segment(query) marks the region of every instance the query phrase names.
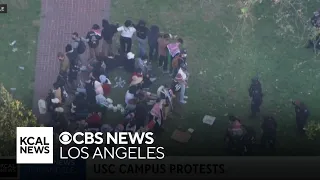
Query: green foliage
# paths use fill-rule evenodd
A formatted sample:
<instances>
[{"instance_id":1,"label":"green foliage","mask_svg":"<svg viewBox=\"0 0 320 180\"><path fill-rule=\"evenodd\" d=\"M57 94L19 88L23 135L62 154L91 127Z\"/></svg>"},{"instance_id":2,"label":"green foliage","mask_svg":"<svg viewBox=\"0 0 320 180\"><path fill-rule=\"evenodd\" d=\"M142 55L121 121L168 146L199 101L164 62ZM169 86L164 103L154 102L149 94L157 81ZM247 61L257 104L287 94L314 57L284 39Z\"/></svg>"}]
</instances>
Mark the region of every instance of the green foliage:
<instances>
[{"instance_id":1,"label":"green foliage","mask_svg":"<svg viewBox=\"0 0 320 180\"><path fill-rule=\"evenodd\" d=\"M36 118L33 114L31 110L27 109L20 101L14 99L9 92L8 92L1 83L0 88L0 130L1 128L0 137L0 156L11 156L15 154L16 127L32 127L36 126Z\"/></svg>"},{"instance_id":2,"label":"green foliage","mask_svg":"<svg viewBox=\"0 0 320 180\"><path fill-rule=\"evenodd\" d=\"M309 140L315 140L318 135L319 137L320 131L320 123L315 121L311 121L306 128L306 134Z\"/></svg>"}]
</instances>

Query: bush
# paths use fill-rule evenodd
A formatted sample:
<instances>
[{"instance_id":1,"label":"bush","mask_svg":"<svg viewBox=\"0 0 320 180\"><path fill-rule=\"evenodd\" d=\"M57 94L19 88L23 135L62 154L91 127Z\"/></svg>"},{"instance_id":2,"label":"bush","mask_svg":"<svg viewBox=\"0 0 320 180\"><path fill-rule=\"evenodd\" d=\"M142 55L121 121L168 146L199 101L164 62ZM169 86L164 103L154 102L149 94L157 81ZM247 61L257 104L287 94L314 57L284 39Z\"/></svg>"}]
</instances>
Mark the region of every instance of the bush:
<instances>
[{"instance_id":1,"label":"bush","mask_svg":"<svg viewBox=\"0 0 320 180\"><path fill-rule=\"evenodd\" d=\"M0 84L0 130L1 128L0 135L0 156L15 156L16 136L16 127L32 127L36 126L36 118L33 114L31 110L27 109L20 101L14 99L10 93L6 90L2 84Z\"/></svg>"},{"instance_id":2,"label":"bush","mask_svg":"<svg viewBox=\"0 0 320 180\"><path fill-rule=\"evenodd\" d=\"M310 124L309 122L306 128L306 134L309 140L315 140L318 135L319 137L320 131L320 123L315 121L311 121Z\"/></svg>"}]
</instances>

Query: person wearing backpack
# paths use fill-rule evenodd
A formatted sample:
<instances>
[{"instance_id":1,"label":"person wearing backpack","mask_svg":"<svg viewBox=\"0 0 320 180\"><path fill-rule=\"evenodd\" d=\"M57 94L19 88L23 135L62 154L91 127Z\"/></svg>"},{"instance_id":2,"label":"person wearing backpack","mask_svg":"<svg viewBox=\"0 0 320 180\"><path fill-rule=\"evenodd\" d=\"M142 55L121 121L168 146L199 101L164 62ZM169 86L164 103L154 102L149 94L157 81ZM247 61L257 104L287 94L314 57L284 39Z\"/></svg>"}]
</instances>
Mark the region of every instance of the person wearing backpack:
<instances>
[{"instance_id":1,"label":"person wearing backpack","mask_svg":"<svg viewBox=\"0 0 320 180\"><path fill-rule=\"evenodd\" d=\"M72 48L76 50L79 55L83 54L86 50L86 44L85 46L86 39L82 37L79 37L79 34L77 32L73 32L75 33L72 33L72 43L71 41Z\"/></svg>"},{"instance_id":2,"label":"person wearing backpack","mask_svg":"<svg viewBox=\"0 0 320 180\"><path fill-rule=\"evenodd\" d=\"M89 49L90 54L90 58L89 61L94 60L95 60L98 55L99 55L99 51L98 49L99 45L99 41L100 41L102 37L101 35L100 26L96 24L95 23L92 27L92 29L87 33L86 40L88 43L90 50Z\"/></svg>"},{"instance_id":3,"label":"person wearing backpack","mask_svg":"<svg viewBox=\"0 0 320 180\"><path fill-rule=\"evenodd\" d=\"M86 44L85 46L86 39L82 37L79 37L79 34L77 32L73 32L75 33L72 33L72 40L73 40L71 44L74 50L75 49L76 49L78 53L78 54L82 54L84 53L86 49Z\"/></svg>"}]
</instances>

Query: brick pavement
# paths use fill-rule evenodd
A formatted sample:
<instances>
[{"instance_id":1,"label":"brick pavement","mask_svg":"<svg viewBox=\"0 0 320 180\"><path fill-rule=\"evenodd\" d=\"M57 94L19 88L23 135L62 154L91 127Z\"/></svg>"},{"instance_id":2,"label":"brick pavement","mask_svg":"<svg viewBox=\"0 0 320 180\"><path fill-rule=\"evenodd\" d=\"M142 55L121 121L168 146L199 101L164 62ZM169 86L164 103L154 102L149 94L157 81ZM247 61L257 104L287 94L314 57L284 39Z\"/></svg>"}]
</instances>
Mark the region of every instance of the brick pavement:
<instances>
[{"instance_id":1,"label":"brick pavement","mask_svg":"<svg viewBox=\"0 0 320 180\"><path fill-rule=\"evenodd\" d=\"M35 73L34 96L33 101L33 111L39 119L41 123L46 123L47 119L44 115L42 118L39 114L37 103L39 99L46 97L49 89L50 89L57 76L59 67L59 63L56 57L57 52L61 51L64 52L65 45L70 42L71 33L77 31L80 35L84 36L94 23L101 25L101 19L109 17L110 0L42 0L40 28L38 40L37 58L36 62Z\"/></svg>"}]
</instances>

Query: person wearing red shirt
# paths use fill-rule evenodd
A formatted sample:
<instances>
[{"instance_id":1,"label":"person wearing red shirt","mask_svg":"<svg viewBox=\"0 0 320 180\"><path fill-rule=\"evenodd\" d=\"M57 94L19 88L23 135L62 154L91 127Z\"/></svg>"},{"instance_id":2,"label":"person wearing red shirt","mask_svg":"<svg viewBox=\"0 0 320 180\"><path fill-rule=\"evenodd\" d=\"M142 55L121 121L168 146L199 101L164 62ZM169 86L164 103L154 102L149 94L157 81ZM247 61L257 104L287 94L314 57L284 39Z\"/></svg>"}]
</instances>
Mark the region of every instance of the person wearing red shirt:
<instances>
[{"instance_id":1,"label":"person wearing red shirt","mask_svg":"<svg viewBox=\"0 0 320 180\"><path fill-rule=\"evenodd\" d=\"M101 124L102 124L101 113L93 112L95 113L90 114L87 119L88 127L89 128L100 128Z\"/></svg>"}]
</instances>

